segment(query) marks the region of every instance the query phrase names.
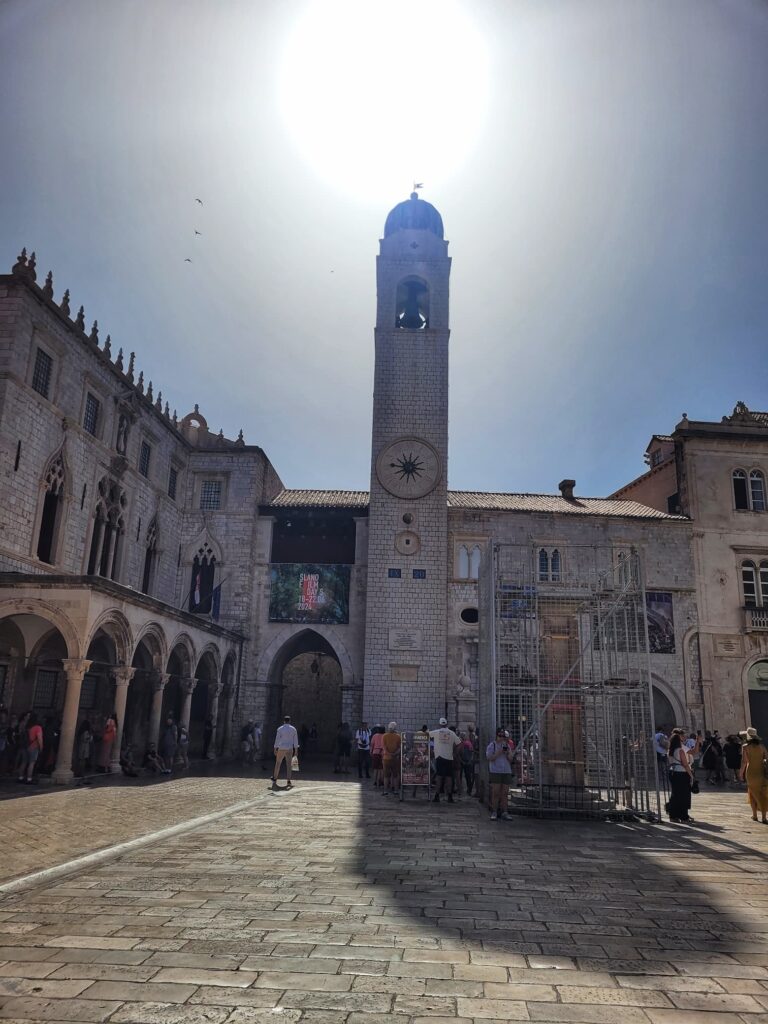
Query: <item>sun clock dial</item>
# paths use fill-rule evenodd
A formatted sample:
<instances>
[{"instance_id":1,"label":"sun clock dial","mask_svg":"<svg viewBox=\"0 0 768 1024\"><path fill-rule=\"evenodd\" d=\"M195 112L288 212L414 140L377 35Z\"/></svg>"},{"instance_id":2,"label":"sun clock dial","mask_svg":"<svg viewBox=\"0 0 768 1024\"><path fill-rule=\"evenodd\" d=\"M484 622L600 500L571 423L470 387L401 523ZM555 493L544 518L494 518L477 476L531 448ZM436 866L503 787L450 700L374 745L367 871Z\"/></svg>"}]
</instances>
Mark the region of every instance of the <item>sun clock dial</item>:
<instances>
[{"instance_id":1,"label":"sun clock dial","mask_svg":"<svg viewBox=\"0 0 768 1024\"><path fill-rule=\"evenodd\" d=\"M418 499L430 493L438 483L441 477L441 460L436 450L426 441L416 438L403 438L386 446L379 454L376 461L376 472L379 482L388 492L396 497L406 499Z\"/></svg>"}]
</instances>

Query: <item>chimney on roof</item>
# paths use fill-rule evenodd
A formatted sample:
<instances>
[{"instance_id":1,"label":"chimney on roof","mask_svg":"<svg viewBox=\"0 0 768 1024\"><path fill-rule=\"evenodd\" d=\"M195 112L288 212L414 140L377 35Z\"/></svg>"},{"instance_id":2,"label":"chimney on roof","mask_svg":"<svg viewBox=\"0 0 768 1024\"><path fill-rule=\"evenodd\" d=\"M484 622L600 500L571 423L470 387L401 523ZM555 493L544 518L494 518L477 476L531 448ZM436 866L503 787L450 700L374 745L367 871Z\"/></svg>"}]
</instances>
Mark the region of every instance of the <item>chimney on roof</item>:
<instances>
[{"instance_id":1,"label":"chimney on roof","mask_svg":"<svg viewBox=\"0 0 768 1024\"><path fill-rule=\"evenodd\" d=\"M574 489L576 485L576 480L564 479L557 485L563 498L568 501L574 501Z\"/></svg>"}]
</instances>

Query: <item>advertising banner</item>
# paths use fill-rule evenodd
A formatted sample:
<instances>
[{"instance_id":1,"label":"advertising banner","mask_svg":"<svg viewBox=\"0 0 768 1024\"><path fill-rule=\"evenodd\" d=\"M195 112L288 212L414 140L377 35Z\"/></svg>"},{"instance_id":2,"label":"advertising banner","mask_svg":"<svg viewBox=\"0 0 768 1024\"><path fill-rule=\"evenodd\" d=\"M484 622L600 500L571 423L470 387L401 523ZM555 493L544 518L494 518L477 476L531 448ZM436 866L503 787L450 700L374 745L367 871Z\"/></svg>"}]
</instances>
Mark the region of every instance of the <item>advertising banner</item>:
<instances>
[{"instance_id":1,"label":"advertising banner","mask_svg":"<svg viewBox=\"0 0 768 1024\"><path fill-rule=\"evenodd\" d=\"M349 620L350 567L346 565L329 565L298 563L272 564L270 572L271 582L269 622L332 624L346 624Z\"/></svg>"},{"instance_id":2,"label":"advertising banner","mask_svg":"<svg viewBox=\"0 0 768 1024\"><path fill-rule=\"evenodd\" d=\"M663 592L646 592L646 605L648 629L649 651L653 654L675 654L675 641L672 598L672 594Z\"/></svg>"},{"instance_id":3,"label":"advertising banner","mask_svg":"<svg viewBox=\"0 0 768 1024\"><path fill-rule=\"evenodd\" d=\"M406 733L402 733L401 758L401 786L430 786L430 757L429 734L418 732L409 737Z\"/></svg>"}]
</instances>

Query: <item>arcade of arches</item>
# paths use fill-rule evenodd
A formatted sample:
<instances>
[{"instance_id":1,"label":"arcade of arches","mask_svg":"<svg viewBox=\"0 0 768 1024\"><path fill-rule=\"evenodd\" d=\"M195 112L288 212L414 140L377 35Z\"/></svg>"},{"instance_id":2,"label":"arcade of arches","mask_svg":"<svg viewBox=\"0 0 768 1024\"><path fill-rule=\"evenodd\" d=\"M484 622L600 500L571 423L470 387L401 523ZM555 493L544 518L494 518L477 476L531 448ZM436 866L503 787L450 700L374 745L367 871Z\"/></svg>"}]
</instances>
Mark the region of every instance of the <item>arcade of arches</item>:
<instances>
[{"instance_id":1,"label":"arcade of arches","mask_svg":"<svg viewBox=\"0 0 768 1024\"><path fill-rule=\"evenodd\" d=\"M117 734L109 755L109 770L120 770L120 754L130 745L134 760L139 764L147 747L158 742L161 723L168 713L189 729L189 754L214 758L227 749L236 696L238 649L227 637L206 635L207 630L182 629L178 621L153 621L133 630L121 612L101 614L81 636L60 608L38 601L14 601L11 607L0 607L0 703L14 716L33 710L44 727L45 745L39 771L51 774L54 781L64 783L87 770L78 757L77 733L86 720L97 737L110 714L117 718Z\"/></svg>"}]
</instances>

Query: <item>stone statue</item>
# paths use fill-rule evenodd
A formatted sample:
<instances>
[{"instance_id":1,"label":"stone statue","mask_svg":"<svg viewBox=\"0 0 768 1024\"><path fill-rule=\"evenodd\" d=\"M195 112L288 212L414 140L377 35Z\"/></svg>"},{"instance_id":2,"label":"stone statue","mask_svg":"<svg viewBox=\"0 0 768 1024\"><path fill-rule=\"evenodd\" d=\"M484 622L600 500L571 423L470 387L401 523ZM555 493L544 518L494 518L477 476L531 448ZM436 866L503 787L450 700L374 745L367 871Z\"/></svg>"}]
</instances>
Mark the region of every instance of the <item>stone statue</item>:
<instances>
[{"instance_id":1,"label":"stone statue","mask_svg":"<svg viewBox=\"0 0 768 1024\"><path fill-rule=\"evenodd\" d=\"M120 415L118 423L118 427L116 443L116 448L119 454L125 455L127 447L128 429L128 424L127 417L123 415Z\"/></svg>"},{"instance_id":2,"label":"stone statue","mask_svg":"<svg viewBox=\"0 0 768 1024\"><path fill-rule=\"evenodd\" d=\"M455 695L455 699L464 699L473 697L472 682L471 678L468 672L468 668L466 660L463 663L462 672L458 679L456 684Z\"/></svg>"}]
</instances>

